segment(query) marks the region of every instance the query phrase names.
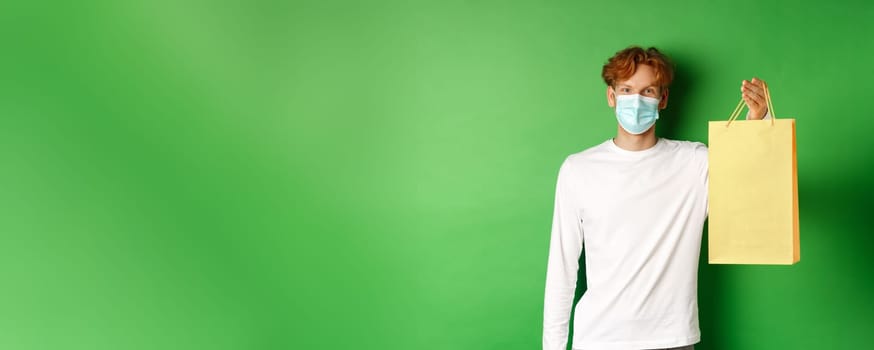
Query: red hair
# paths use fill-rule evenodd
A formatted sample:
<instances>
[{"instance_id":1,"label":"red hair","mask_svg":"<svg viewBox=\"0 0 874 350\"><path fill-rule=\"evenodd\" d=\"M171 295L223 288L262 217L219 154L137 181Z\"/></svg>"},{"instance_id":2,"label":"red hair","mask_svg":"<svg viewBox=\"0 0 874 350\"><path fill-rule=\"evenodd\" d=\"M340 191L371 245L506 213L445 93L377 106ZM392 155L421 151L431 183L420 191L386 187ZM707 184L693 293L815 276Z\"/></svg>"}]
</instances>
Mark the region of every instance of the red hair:
<instances>
[{"instance_id":1,"label":"red hair","mask_svg":"<svg viewBox=\"0 0 874 350\"><path fill-rule=\"evenodd\" d=\"M658 85L663 89L667 88L673 80L673 65L669 58L654 47L650 47L645 50L638 46L631 46L618 52L612 57L608 61L603 67L602 72L602 77L608 86L614 86L614 84L629 79L636 71L638 65L643 64L651 66L655 73L655 77Z\"/></svg>"}]
</instances>

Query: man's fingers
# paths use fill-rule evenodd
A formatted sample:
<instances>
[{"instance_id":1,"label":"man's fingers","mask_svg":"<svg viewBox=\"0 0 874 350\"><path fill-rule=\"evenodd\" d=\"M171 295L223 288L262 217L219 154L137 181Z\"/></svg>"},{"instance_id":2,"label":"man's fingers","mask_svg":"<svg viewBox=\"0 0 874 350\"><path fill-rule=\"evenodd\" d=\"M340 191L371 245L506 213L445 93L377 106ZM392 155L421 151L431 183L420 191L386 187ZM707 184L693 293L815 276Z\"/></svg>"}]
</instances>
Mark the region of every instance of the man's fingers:
<instances>
[{"instance_id":1,"label":"man's fingers","mask_svg":"<svg viewBox=\"0 0 874 350\"><path fill-rule=\"evenodd\" d=\"M763 96L764 94L764 88L762 84L762 81L755 78L753 78L753 82L744 80L742 84L742 89L746 88L758 94Z\"/></svg>"},{"instance_id":2,"label":"man's fingers","mask_svg":"<svg viewBox=\"0 0 874 350\"><path fill-rule=\"evenodd\" d=\"M762 104L758 99L752 97L748 94L744 93L742 96L744 100L750 109L757 109L761 108Z\"/></svg>"},{"instance_id":3,"label":"man's fingers","mask_svg":"<svg viewBox=\"0 0 874 350\"><path fill-rule=\"evenodd\" d=\"M742 98L752 113L757 117L761 112L766 110L765 105L766 101L765 96L765 90L766 83L762 80L754 77L750 80L743 80L741 86Z\"/></svg>"},{"instance_id":4,"label":"man's fingers","mask_svg":"<svg viewBox=\"0 0 874 350\"><path fill-rule=\"evenodd\" d=\"M759 78L753 77L753 79L749 81L759 87L763 88L765 87L764 83L766 83L760 79Z\"/></svg>"},{"instance_id":5,"label":"man's fingers","mask_svg":"<svg viewBox=\"0 0 874 350\"><path fill-rule=\"evenodd\" d=\"M760 94L764 95L765 94L765 90L767 87L767 83L763 80L760 79L756 77L754 77L751 82L753 84L758 88Z\"/></svg>"},{"instance_id":6,"label":"man's fingers","mask_svg":"<svg viewBox=\"0 0 874 350\"><path fill-rule=\"evenodd\" d=\"M751 81L751 83L756 85L762 88L764 87L764 81L760 79L756 78L758 77L753 77Z\"/></svg>"},{"instance_id":7,"label":"man's fingers","mask_svg":"<svg viewBox=\"0 0 874 350\"><path fill-rule=\"evenodd\" d=\"M764 101L764 96L763 92L758 92L753 89L752 89L745 87L743 88L742 89L742 94L747 95L754 99L758 102L760 102Z\"/></svg>"}]
</instances>

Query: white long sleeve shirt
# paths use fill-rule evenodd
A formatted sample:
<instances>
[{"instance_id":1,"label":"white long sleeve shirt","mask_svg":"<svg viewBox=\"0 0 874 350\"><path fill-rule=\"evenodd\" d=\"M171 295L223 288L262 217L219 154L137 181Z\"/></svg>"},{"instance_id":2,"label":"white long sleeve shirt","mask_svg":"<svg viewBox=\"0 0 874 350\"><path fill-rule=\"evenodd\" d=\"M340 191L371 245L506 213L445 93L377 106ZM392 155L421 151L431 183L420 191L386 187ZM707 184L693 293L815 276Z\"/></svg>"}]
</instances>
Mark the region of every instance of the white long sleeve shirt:
<instances>
[{"instance_id":1,"label":"white long sleeve shirt","mask_svg":"<svg viewBox=\"0 0 874 350\"><path fill-rule=\"evenodd\" d=\"M586 291L576 306L574 320L573 349L597 350L606 349L647 349L677 347L697 343L700 339L697 298L697 274L703 224L707 215L707 147L702 143L659 138L655 146L641 151L629 151L620 148L610 139L596 146L567 157L560 168L557 182L547 270L544 306L543 350L565 350L567 344L569 323L581 252L585 247Z\"/></svg>"},{"instance_id":2,"label":"white long sleeve shirt","mask_svg":"<svg viewBox=\"0 0 874 350\"><path fill-rule=\"evenodd\" d=\"M579 256L585 245L587 289L576 307L572 348L588 350L611 349L646 349L686 346L700 341L697 300L697 270L703 224L707 215L708 181L708 162L706 145L697 142L677 141L659 138L655 147L641 151L628 151L620 148L610 139L599 145L568 156L559 170L550 243L544 306L543 350L565 350L576 282ZM763 120L771 120L771 112L767 110ZM745 119L750 120L750 110Z\"/></svg>"}]
</instances>

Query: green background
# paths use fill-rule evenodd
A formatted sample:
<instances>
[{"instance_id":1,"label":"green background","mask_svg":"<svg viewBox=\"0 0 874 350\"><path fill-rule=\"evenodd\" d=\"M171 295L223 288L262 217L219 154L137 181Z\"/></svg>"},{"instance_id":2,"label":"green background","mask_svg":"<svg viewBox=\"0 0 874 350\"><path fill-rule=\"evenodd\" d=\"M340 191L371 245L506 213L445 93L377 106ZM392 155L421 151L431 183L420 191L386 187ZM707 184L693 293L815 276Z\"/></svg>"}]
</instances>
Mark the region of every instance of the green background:
<instances>
[{"instance_id":1,"label":"green background","mask_svg":"<svg viewBox=\"0 0 874 350\"><path fill-rule=\"evenodd\" d=\"M872 128L874 6L865 2L661 1L586 2L582 1L345 1L161 1L5 2L0 3L0 161L0 349L538 349L541 342L543 294L555 180L563 157L613 137L617 128L600 79L600 67L613 53L631 44L655 45L675 59L677 71L668 106L657 125L660 136L706 142L707 121L726 119L738 100L741 80L759 76L770 84L778 117L797 118L802 261L793 267L706 265L706 243L700 268L701 349L859 349L874 344L874 294L871 214L874 166Z\"/></svg>"}]
</instances>

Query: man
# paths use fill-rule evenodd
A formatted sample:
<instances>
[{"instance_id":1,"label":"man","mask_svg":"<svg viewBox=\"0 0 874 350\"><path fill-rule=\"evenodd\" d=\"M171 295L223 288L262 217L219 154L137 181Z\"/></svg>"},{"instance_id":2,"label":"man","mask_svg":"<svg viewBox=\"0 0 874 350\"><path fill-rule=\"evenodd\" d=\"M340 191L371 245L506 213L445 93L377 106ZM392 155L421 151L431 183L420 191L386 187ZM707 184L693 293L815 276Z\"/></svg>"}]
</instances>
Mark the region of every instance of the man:
<instances>
[{"instance_id":1,"label":"man","mask_svg":"<svg viewBox=\"0 0 874 350\"><path fill-rule=\"evenodd\" d=\"M608 106L614 108L618 123L616 136L596 146L568 156L560 167L557 182L547 272L544 307L543 350L564 350L567 344L569 319L574 296L580 253L584 247L587 289L575 309L573 349L595 350L610 349L691 349L700 339L697 299L697 273L703 225L707 215L708 189L708 162L706 145L696 142L671 140L655 137L655 124L659 111L667 106L669 86L673 77L673 68L668 58L656 49L633 46L616 53L603 67L602 76L607 85L606 94ZM754 78L741 84L742 97L750 109L746 119L764 119L767 113L763 81Z\"/></svg>"}]
</instances>

